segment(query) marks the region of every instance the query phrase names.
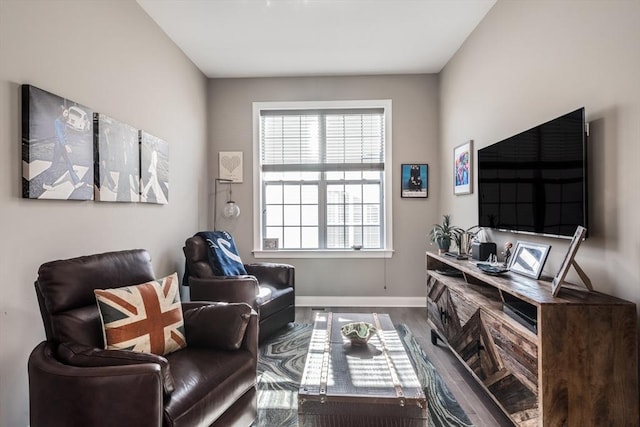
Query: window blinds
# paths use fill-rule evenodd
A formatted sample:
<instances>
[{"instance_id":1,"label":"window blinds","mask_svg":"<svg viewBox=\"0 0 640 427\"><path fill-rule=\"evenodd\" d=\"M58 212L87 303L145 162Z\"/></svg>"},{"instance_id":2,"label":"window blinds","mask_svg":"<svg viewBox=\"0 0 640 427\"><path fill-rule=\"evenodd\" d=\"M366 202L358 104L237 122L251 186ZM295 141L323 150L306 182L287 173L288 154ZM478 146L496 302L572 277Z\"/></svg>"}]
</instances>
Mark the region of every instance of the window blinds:
<instances>
[{"instance_id":1,"label":"window blinds","mask_svg":"<svg viewBox=\"0 0 640 427\"><path fill-rule=\"evenodd\" d=\"M283 111L267 110L261 112L261 163L263 171L284 171L291 170L314 171L375 170L384 170L384 111L380 109L367 109L363 110L327 110Z\"/></svg>"}]
</instances>

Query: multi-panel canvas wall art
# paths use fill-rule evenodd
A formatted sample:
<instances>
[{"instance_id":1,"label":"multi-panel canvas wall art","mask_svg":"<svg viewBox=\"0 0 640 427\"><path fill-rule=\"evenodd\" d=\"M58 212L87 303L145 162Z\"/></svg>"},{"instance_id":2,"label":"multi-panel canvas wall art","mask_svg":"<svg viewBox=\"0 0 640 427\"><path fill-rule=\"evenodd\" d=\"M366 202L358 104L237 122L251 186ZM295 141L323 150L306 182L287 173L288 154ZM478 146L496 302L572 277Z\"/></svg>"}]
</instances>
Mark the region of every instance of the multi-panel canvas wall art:
<instances>
[{"instance_id":1,"label":"multi-panel canvas wall art","mask_svg":"<svg viewBox=\"0 0 640 427\"><path fill-rule=\"evenodd\" d=\"M168 205L169 183L169 146L167 142L146 132L142 131L102 113L94 113L90 108L31 85L22 85L22 190L23 198L40 199L89 200L120 202L141 202Z\"/></svg>"},{"instance_id":2,"label":"multi-panel canvas wall art","mask_svg":"<svg viewBox=\"0 0 640 427\"><path fill-rule=\"evenodd\" d=\"M141 164L140 168L141 174L141 189L140 202L163 204L168 204L169 186L169 146L167 142L144 131L140 131L140 146Z\"/></svg>"},{"instance_id":3,"label":"multi-panel canvas wall art","mask_svg":"<svg viewBox=\"0 0 640 427\"><path fill-rule=\"evenodd\" d=\"M130 202L138 202L140 198L140 186L139 181L140 173L140 158L138 129L100 113L94 113L95 156L96 173L95 178L95 199L101 201Z\"/></svg>"},{"instance_id":4,"label":"multi-panel canvas wall art","mask_svg":"<svg viewBox=\"0 0 640 427\"><path fill-rule=\"evenodd\" d=\"M22 85L22 157L23 163L22 192L23 198L38 199L93 200L93 141L92 122L93 112L90 108L30 85Z\"/></svg>"}]
</instances>

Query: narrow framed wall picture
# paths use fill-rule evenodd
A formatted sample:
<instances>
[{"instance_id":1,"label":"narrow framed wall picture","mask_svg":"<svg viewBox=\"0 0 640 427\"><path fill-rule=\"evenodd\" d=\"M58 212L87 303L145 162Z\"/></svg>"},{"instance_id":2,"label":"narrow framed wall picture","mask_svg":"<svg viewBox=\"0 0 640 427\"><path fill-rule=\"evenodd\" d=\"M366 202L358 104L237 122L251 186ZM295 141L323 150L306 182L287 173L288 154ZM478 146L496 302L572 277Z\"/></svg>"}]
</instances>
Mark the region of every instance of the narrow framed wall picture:
<instances>
[{"instance_id":1,"label":"narrow framed wall picture","mask_svg":"<svg viewBox=\"0 0 640 427\"><path fill-rule=\"evenodd\" d=\"M243 183L243 152L219 152L219 178L231 180L234 183Z\"/></svg>"},{"instance_id":2,"label":"narrow framed wall picture","mask_svg":"<svg viewBox=\"0 0 640 427\"><path fill-rule=\"evenodd\" d=\"M140 131L140 188L141 190L140 201L144 203L168 204L169 190L169 143L144 131Z\"/></svg>"},{"instance_id":3,"label":"narrow framed wall picture","mask_svg":"<svg viewBox=\"0 0 640 427\"><path fill-rule=\"evenodd\" d=\"M93 111L86 106L30 85L22 85L22 198L37 199L85 200L93 200L94 161L93 140Z\"/></svg>"},{"instance_id":4,"label":"narrow framed wall picture","mask_svg":"<svg viewBox=\"0 0 640 427\"><path fill-rule=\"evenodd\" d=\"M428 198L428 164L401 164L401 198Z\"/></svg>"},{"instance_id":5,"label":"narrow framed wall picture","mask_svg":"<svg viewBox=\"0 0 640 427\"><path fill-rule=\"evenodd\" d=\"M471 194L473 190L472 184L473 180L473 167L472 163L473 159L473 140L471 140L454 148L454 160L453 164L454 170L454 194L457 195Z\"/></svg>"},{"instance_id":6,"label":"narrow framed wall picture","mask_svg":"<svg viewBox=\"0 0 640 427\"><path fill-rule=\"evenodd\" d=\"M140 157L138 129L100 113L94 113L95 155L95 200L100 201L123 202L138 202L140 198Z\"/></svg>"}]
</instances>

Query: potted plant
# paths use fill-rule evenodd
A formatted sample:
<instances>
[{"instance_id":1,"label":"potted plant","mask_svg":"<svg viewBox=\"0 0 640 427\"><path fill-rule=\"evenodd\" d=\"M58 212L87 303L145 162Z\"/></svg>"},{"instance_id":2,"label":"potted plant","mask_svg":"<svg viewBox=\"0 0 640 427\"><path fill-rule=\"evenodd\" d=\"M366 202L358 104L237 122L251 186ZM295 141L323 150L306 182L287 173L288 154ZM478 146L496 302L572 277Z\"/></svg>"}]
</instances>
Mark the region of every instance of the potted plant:
<instances>
[{"instance_id":1,"label":"potted plant","mask_svg":"<svg viewBox=\"0 0 640 427\"><path fill-rule=\"evenodd\" d=\"M448 252L451 244L452 240L456 241L458 234L463 230L458 227L451 224L451 215L443 215L443 222L440 224L435 224L430 233L431 241L437 244L439 249L439 253Z\"/></svg>"}]
</instances>

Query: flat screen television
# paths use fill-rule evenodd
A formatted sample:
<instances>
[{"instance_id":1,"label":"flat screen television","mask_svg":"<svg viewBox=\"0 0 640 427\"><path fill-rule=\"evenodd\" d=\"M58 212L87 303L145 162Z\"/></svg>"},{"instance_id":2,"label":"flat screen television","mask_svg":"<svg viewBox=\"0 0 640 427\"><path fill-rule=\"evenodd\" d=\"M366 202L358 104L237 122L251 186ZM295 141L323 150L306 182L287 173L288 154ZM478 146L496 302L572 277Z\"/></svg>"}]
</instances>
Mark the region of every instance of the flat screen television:
<instances>
[{"instance_id":1,"label":"flat screen television","mask_svg":"<svg viewBox=\"0 0 640 427\"><path fill-rule=\"evenodd\" d=\"M572 237L578 225L588 228L587 219L587 152L584 107L491 145L478 150L478 178L479 226L502 230L565 237Z\"/></svg>"}]
</instances>

